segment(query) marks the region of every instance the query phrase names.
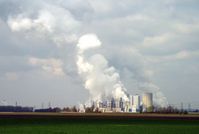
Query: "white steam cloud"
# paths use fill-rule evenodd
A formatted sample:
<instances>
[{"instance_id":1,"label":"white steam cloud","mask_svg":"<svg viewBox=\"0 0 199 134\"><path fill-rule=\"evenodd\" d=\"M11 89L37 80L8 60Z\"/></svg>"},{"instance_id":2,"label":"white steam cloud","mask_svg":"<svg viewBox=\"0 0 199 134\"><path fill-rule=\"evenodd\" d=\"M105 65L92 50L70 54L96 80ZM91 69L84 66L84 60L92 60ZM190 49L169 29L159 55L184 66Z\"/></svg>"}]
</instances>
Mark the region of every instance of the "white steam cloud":
<instances>
[{"instance_id":1,"label":"white steam cloud","mask_svg":"<svg viewBox=\"0 0 199 134\"><path fill-rule=\"evenodd\" d=\"M81 52L81 53L88 49L93 48L100 47L101 46L101 42L100 41L97 37L96 35L92 34L85 34L87 35L83 35L82 38L81 36L78 42L77 46L79 49L78 53L79 52Z\"/></svg>"},{"instance_id":2,"label":"white steam cloud","mask_svg":"<svg viewBox=\"0 0 199 134\"><path fill-rule=\"evenodd\" d=\"M153 99L154 105L155 105L159 106L164 107L168 106L168 102L167 99L161 91L159 87L156 85L150 82L146 82L146 81L144 82L140 82L139 85L140 90L142 90L144 92L149 92L153 93Z\"/></svg>"},{"instance_id":3,"label":"white steam cloud","mask_svg":"<svg viewBox=\"0 0 199 134\"><path fill-rule=\"evenodd\" d=\"M89 57L86 56L86 52L96 48L99 48L101 46L101 42L95 34L86 34L79 38L79 40L77 46L78 50L77 61L76 63L78 68L78 72L81 77L82 77L84 84L85 89L89 90L90 96L89 100L100 101L108 98L109 99L113 97L117 99L122 98L127 101L128 99L126 92L127 91L120 79L120 75L119 75L114 67L108 65L108 62L104 56L100 54L95 54ZM138 82L138 87L141 92L152 92L154 97L154 104L163 107L168 105L167 99L166 98L162 92L160 91L159 87L152 83L148 81L143 80L143 81ZM144 77L148 78L148 77L144 75ZM133 72L128 72L131 73Z\"/></svg>"},{"instance_id":4,"label":"white steam cloud","mask_svg":"<svg viewBox=\"0 0 199 134\"><path fill-rule=\"evenodd\" d=\"M77 61L76 63L78 68L78 72L79 74L82 78L84 82L84 87L89 91L91 100L98 101L102 100L106 98L111 98L113 97L117 99L122 98L125 100L129 100L125 93L126 89L122 83L120 79L120 75L119 75L114 67L108 65L108 62L104 56L100 54L96 54L88 58L84 55L86 50L87 51L96 48L100 47L101 43L97 36L94 34L87 34L80 37L80 38L77 45L78 50Z\"/></svg>"}]
</instances>

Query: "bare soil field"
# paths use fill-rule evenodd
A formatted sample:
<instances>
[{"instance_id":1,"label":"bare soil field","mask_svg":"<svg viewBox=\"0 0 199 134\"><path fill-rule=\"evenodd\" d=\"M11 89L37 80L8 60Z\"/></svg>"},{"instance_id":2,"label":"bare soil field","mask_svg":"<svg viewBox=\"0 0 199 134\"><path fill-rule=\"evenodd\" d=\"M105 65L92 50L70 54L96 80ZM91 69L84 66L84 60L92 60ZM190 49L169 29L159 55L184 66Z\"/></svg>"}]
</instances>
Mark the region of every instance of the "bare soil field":
<instances>
[{"instance_id":1,"label":"bare soil field","mask_svg":"<svg viewBox=\"0 0 199 134\"><path fill-rule=\"evenodd\" d=\"M165 119L174 120L199 120L199 114L164 114L146 113L141 113L143 114L135 113L71 113L46 113L28 112L0 112L0 118L35 118L44 117L42 118L48 117L57 118L55 117L68 118L83 118L104 119L114 119L121 118L126 119L124 118L131 119L156 119L167 120Z\"/></svg>"}]
</instances>

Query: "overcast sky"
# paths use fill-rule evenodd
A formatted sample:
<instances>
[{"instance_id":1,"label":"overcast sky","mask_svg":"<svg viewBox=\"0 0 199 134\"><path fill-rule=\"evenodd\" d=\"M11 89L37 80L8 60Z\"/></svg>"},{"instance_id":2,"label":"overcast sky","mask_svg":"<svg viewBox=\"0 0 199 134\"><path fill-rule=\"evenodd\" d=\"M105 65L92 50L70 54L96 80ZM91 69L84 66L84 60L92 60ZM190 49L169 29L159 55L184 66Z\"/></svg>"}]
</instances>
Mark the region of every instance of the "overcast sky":
<instances>
[{"instance_id":1,"label":"overcast sky","mask_svg":"<svg viewBox=\"0 0 199 134\"><path fill-rule=\"evenodd\" d=\"M121 80L130 94L134 94L152 90L160 90L167 99L169 104L190 103L199 107L199 31L199 0L193 0L124 0L122 1L110 0L15 0L0 0L0 102L14 105L16 101L21 105L26 105L40 107L42 102L46 107L50 101L52 106L61 106L74 105L85 102L88 98L89 94L84 88L82 80L77 72L76 59L77 50L76 45L80 36L88 33L92 33L97 35L102 44L101 48L86 53L87 56L97 52L105 56L108 61L109 66L114 66L117 71L120 75Z\"/></svg>"}]
</instances>

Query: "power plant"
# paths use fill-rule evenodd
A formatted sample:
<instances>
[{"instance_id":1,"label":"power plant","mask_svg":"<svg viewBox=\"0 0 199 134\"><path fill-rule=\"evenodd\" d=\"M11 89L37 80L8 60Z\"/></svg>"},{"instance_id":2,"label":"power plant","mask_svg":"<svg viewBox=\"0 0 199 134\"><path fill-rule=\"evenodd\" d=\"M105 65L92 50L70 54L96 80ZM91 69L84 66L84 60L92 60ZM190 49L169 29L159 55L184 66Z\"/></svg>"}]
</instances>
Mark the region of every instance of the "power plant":
<instances>
[{"instance_id":1,"label":"power plant","mask_svg":"<svg viewBox=\"0 0 199 134\"><path fill-rule=\"evenodd\" d=\"M142 112L152 112L153 108L153 97L152 93L145 93L141 96L136 94L137 95L127 95L128 97L128 101L124 100L123 98L117 99L113 98L101 101L93 101L92 104L93 108L94 111L107 112L131 112L135 113Z\"/></svg>"}]
</instances>

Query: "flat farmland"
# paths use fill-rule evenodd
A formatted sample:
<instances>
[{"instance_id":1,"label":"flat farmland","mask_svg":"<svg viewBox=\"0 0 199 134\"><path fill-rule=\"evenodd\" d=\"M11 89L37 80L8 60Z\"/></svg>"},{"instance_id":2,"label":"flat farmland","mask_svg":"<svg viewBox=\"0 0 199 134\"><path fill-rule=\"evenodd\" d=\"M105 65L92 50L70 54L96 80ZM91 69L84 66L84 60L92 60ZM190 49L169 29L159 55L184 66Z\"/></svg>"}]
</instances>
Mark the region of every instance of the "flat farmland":
<instances>
[{"instance_id":1,"label":"flat farmland","mask_svg":"<svg viewBox=\"0 0 199 134\"><path fill-rule=\"evenodd\" d=\"M199 115L176 115L168 114L170 115L164 114L142 114L120 113L102 113L96 114L74 113L0 113L0 134L199 134Z\"/></svg>"}]
</instances>

